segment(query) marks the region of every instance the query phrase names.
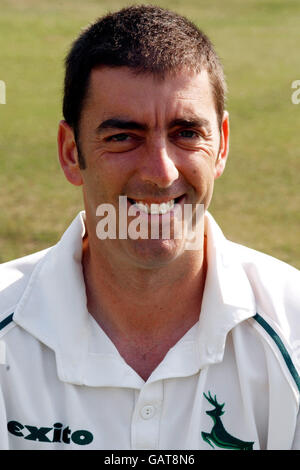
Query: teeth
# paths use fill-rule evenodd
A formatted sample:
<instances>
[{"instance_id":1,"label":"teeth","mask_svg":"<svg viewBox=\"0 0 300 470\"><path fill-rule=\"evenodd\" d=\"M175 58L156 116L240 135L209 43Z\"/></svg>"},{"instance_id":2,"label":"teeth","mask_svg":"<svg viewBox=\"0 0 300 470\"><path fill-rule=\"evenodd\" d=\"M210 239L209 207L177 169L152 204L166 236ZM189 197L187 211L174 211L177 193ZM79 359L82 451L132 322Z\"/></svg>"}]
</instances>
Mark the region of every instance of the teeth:
<instances>
[{"instance_id":1,"label":"teeth","mask_svg":"<svg viewBox=\"0 0 300 470\"><path fill-rule=\"evenodd\" d=\"M135 207L142 212L144 212L150 214L165 214L170 211L174 208L175 203L174 199L171 200L165 203L157 204L150 204L138 202L135 201Z\"/></svg>"}]
</instances>

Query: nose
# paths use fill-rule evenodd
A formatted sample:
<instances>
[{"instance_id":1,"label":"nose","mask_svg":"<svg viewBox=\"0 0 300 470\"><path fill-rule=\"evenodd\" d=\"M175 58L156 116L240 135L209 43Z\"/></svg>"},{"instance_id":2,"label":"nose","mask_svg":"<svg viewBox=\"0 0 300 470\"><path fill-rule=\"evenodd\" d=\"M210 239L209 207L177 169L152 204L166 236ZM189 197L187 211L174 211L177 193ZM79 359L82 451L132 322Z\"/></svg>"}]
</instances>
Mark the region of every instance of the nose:
<instances>
[{"instance_id":1,"label":"nose","mask_svg":"<svg viewBox=\"0 0 300 470\"><path fill-rule=\"evenodd\" d=\"M161 188L165 188L170 187L179 176L179 172L176 166L174 158L170 153L164 140L163 139L157 142L149 144L145 150L145 154L140 167L140 176L143 181L151 183Z\"/></svg>"}]
</instances>

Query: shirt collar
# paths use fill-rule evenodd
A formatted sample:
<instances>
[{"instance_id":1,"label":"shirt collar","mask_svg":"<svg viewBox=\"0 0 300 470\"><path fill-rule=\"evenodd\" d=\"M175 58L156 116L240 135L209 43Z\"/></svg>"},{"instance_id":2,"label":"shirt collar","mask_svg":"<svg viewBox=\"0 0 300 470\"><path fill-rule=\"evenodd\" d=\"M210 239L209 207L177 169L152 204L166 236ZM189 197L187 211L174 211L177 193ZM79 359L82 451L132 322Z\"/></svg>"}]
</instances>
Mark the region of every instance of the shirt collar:
<instances>
[{"instance_id":1,"label":"shirt collar","mask_svg":"<svg viewBox=\"0 0 300 470\"><path fill-rule=\"evenodd\" d=\"M226 338L230 330L243 321L255 315L256 311L254 294L234 244L226 240L221 230L211 215L206 211L205 218L205 234L207 241L207 272L199 320L167 354L162 362L152 374L151 379L156 380L164 378L181 377L195 374L204 367L210 364L221 362L224 354Z\"/></svg>"},{"instance_id":2,"label":"shirt collar","mask_svg":"<svg viewBox=\"0 0 300 470\"><path fill-rule=\"evenodd\" d=\"M236 245L227 240L211 215L206 212L205 221L205 232L207 239L207 273L198 327L198 346L200 367L207 364L221 361L223 357L226 338L229 331L239 323L255 315L256 311L255 300L254 294L240 258L237 252Z\"/></svg>"},{"instance_id":3,"label":"shirt collar","mask_svg":"<svg viewBox=\"0 0 300 470\"><path fill-rule=\"evenodd\" d=\"M42 342L55 351L59 379L66 382L96 386L119 386L139 388L144 382L124 361L110 340L87 312L85 287L81 264L82 248L82 239L85 233L84 212L81 212L74 220L57 245L53 247L37 265L14 314L14 321ZM240 322L255 315L255 300L249 281L231 243L226 240L220 229L210 214L206 212L205 221L205 232L207 239L207 252L208 268L199 322L168 352L165 358L151 376L151 381L169 377L191 375L207 364L222 361L226 338L229 331Z\"/></svg>"},{"instance_id":4,"label":"shirt collar","mask_svg":"<svg viewBox=\"0 0 300 470\"><path fill-rule=\"evenodd\" d=\"M43 259L36 265L26 289L14 313L14 321L43 343L55 351L58 371L58 375L61 380L78 384L82 382L81 376L82 364L85 359L88 341L88 335L89 315L86 308L86 297L81 264L82 248L82 239L85 233L84 214L82 211L74 220L57 244L49 250Z\"/></svg>"}]
</instances>

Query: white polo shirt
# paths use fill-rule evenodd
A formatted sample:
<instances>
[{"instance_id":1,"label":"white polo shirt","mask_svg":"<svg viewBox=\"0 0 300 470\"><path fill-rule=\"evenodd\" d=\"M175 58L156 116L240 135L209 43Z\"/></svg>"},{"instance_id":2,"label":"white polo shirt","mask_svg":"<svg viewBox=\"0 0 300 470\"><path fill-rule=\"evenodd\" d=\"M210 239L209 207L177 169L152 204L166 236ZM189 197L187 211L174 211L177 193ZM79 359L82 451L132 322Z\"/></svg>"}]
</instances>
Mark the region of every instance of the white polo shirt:
<instances>
[{"instance_id":1,"label":"white polo shirt","mask_svg":"<svg viewBox=\"0 0 300 470\"><path fill-rule=\"evenodd\" d=\"M114 345L87 311L85 289L81 263L82 239L85 229L83 212L73 222L57 245L47 250L1 265L0 273L0 449L169 449L300 449L300 427L297 423L299 405L300 279L299 271L271 257L227 241L211 216L206 213L206 228L208 256L208 271L199 320L168 353L146 382L121 357Z\"/></svg>"}]
</instances>

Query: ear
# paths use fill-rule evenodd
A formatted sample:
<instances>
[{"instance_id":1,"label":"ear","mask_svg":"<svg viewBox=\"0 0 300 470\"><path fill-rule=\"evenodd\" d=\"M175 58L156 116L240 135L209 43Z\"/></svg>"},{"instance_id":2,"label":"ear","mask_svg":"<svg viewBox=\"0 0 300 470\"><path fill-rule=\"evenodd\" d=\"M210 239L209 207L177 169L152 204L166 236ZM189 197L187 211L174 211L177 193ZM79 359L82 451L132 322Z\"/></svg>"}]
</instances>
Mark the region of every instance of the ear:
<instances>
[{"instance_id":1,"label":"ear","mask_svg":"<svg viewBox=\"0 0 300 470\"><path fill-rule=\"evenodd\" d=\"M219 152L217 159L215 163L214 175L215 179L221 176L224 171L228 155L229 149L229 115L227 111L225 111L223 117L221 131L220 147Z\"/></svg>"},{"instance_id":2,"label":"ear","mask_svg":"<svg viewBox=\"0 0 300 470\"><path fill-rule=\"evenodd\" d=\"M72 184L78 186L82 185L83 183L81 172L78 162L78 153L73 130L67 123L66 121L62 120L59 124L57 141L58 143L58 148L59 158L60 164L68 181Z\"/></svg>"}]
</instances>

